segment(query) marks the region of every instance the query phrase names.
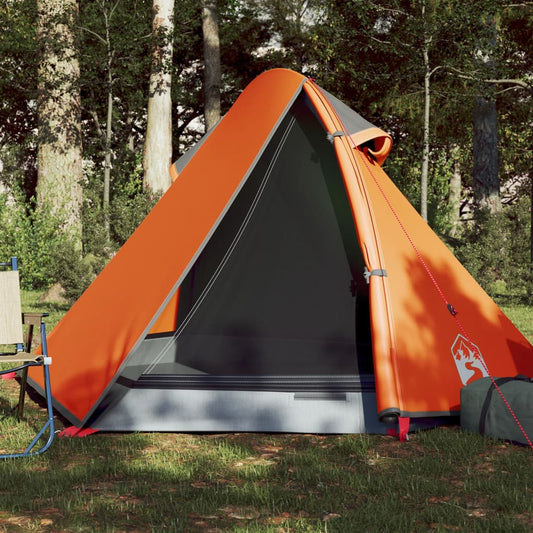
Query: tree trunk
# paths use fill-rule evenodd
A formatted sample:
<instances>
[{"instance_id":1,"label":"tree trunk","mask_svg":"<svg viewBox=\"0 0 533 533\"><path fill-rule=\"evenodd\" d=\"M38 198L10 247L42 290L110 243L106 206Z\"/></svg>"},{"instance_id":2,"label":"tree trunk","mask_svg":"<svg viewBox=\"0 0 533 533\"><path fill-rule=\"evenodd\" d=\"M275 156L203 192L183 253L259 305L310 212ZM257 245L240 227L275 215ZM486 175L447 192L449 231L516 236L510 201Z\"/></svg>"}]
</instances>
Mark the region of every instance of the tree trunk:
<instances>
[{"instance_id":1,"label":"tree trunk","mask_svg":"<svg viewBox=\"0 0 533 533\"><path fill-rule=\"evenodd\" d=\"M204 108L205 126L207 132L215 126L220 119L221 111L220 95L221 83L220 46L216 0L201 0L202 10L202 25L204 48L204 65L205 71L204 84L205 104Z\"/></svg>"},{"instance_id":2,"label":"tree trunk","mask_svg":"<svg viewBox=\"0 0 533 533\"><path fill-rule=\"evenodd\" d=\"M452 173L450 177L449 187L448 204L450 211L450 228L449 235L454 238L458 235L460 224L461 184L462 186L461 168L459 155L460 151L458 146L454 145L451 150L452 166Z\"/></svg>"},{"instance_id":3,"label":"tree trunk","mask_svg":"<svg viewBox=\"0 0 533 533\"><path fill-rule=\"evenodd\" d=\"M421 203L420 210L422 218L427 222L428 218L428 175L429 171L430 133L430 97L430 80L431 74L429 66L429 42L425 39L423 54L425 71L424 76L424 113L423 136L423 149L421 175Z\"/></svg>"},{"instance_id":4,"label":"tree trunk","mask_svg":"<svg viewBox=\"0 0 533 533\"><path fill-rule=\"evenodd\" d=\"M111 173L112 164L111 159L112 122L113 110L113 99L112 86L109 84L108 91L107 118L105 140L104 171L103 204L105 234L108 241L110 240L110 195Z\"/></svg>"},{"instance_id":5,"label":"tree trunk","mask_svg":"<svg viewBox=\"0 0 533 533\"><path fill-rule=\"evenodd\" d=\"M108 242L110 241L110 200L111 178L112 161L111 144L113 132L112 126L113 114L113 68L114 50L111 42L110 21L114 8L108 11L104 3L102 5L103 13L105 21L105 27L106 35L105 40L107 51L107 108L106 129L104 143L104 174L103 201L102 203L104 215L104 223L105 235Z\"/></svg>"},{"instance_id":6,"label":"tree trunk","mask_svg":"<svg viewBox=\"0 0 533 533\"><path fill-rule=\"evenodd\" d=\"M530 172L530 223L531 221L530 228L530 255L531 265L530 263L532 277L533 275L533 168ZM533 149L532 152L533 154Z\"/></svg>"},{"instance_id":7,"label":"tree trunk","mask_svg":"<svg viewBox=\"0 0 533 533\"><path fill-rule=\"evenodd\" d=\"M146 135L144 147L143 160L144 175L143 182L144 188L154 193L162 193L166 191L171 183L169 171L172 155L172 111L171 88L172 76L171 72L173 49L172 43L173 27L174 0L153 0L153 30L154 42L150 80Z\"/></svg>"},{"instance_id":8,"label":"tree trunk","mask_svg":"<svg viewBox=\"0 0 533 533\"><path fill-rule=\"evenodd\" d=\"M477 208L488 209L492 214L502 209L501 203L499 177L498 138L498 131L496 102L480 96L476 98L474 110L473 153L473 178L474 200Z\"/></svg>"},{"instance_id":9,"label":"tree trunk","mask_svg":"<svg viewBox=\"0 0 533 533\"><path fill-rule=\"evenodd\" d=\"M492 213L502 211L499 177L498 136L498 119L494 89L485 83L482 83L480 93L476 98L474 103L473 118L473 185L475 206L479 209L487 209ZM495 56L497 45L498 21L496 15L487 13L482 15L486 31L485 48L478 50L477 55L480 69L485 75L485 79L497 78L497 66Z\"/></svg>"},{"instance_id":10,"label":"tree trunk","mask_svg":"<svg viewBox=\"0 0 533 533\"><path fill-rule=\"evenodd\" d=\"M39 128L37 203L38 209L57 217L64 231L68 233L76 247L81 251L82 163L81 118L80 93L78 83L80 74L74 32L78 11L77 0L37 0L38 24L37 33L41 54L39 69L39 89L38 106Z\"/></svg>"}]
</instances>

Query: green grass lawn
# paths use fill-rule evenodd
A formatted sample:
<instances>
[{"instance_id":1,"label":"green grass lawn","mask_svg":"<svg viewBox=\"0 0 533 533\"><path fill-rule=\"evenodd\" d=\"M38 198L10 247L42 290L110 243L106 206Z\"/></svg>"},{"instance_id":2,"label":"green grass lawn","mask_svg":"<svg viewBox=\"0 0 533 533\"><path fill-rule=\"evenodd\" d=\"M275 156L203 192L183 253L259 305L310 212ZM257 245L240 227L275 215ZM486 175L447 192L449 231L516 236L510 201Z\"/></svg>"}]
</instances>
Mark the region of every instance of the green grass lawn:
<instances>
[{"instance_id":1,"label":"green grass lawn","mask_svg":"<svg viewBox=\"0 0 533 533\"><path fill-rule=\"evenodd\" d=\"M458 427L443 427L413 434L407 444L390 436L364 435L225 434L221 435L138 433L124 434L98 433L86 438L57 438L49 451L40 457L0 462L0 532L50 531L111 532L141 531L220 532L420 532L424 531L509 532L533 532L533 453L531 449L462 432ZM0 447L21 446L44 411L32 401L27 402L25 420L18 424L10 417L0 421ZM533 340L532 309L510 306L504 309L529 339ZM0 400L4 407L16 402L17 382L3 381ZM48 305L49 324L56 323L66 306ZM32 293L24 294L25 309L43 308ZM57 426L64 427L58 416Z\"/></svg>"},{"instance_id":2,"label":"green grass lawn","mask_svg":"<svg viewBox=\"0 0 533 533\"><path fill-rule=\"evenodd\" d=\"M38 458L0 463L0 531L72 531L295 532L474 531L529 532L533 530L533 455L530 449L463 433L457 428L441 428L414 434L405 445L390 437L367 435L339 436L240 434L212 435L162 434L98 434L82 439L57 439L50 451Z\"/></svg>"}]
</instances>

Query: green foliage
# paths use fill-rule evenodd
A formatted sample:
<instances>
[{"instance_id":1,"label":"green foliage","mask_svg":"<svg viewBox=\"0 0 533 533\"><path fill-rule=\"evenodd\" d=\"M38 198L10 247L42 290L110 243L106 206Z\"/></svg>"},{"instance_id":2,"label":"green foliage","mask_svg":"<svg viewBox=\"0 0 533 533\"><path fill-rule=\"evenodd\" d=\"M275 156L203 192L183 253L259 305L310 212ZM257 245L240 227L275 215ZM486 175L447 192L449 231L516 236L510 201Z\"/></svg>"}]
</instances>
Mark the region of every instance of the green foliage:
<instances>
[{"instance_id":1,"label":"green foliage","mask_svg":"<svg viewBox=\"0 0 533 533\"><path fill-rule=\"evenodd\" d=\"M450 225L451 207L448 203L450 177L453 171L454 160L443 150L434 149L430 155L430 169L428 199L428 222L434 231L438 234L445 235L449 233L450 229Z\"/></svg>"},{"instance_id":2,"label":"green foliage","mask_svg":"<svg viewBox=\"0 0 533 533\"><path fill-rule=\"evenodd\" d=\"M444 150L434 149L430 155L430 170L428 196L428 223L437 234L447 234L450 228L450 208L448 204L449 183L453 162ZM387 173L415 208L420 211L420 183L421 167L418 147L407 142L397 145L389 156L384 167Z\"/></svg>"},{"instance_id":3,"label":"green foliage","mask_svg":"<svg viewBox=\"0 0 533 533\"><path fill-rule=\"evenodd\" d=\"M479 211L475 213L474 223L465 229L462 239L462 243L455 251L458 258L485 290L493 295L497 294L502 282L507 292L518 294L527 302L533 305L533 278L532 265L530 259L530 241L531 223L529 202L524 198L515 205L505 208L501 213L491 214L486 211Z\"/></svg>"},{"instance_id":4,"label":"green foliage","mask_svg":"<svg viewBox=\"0 0 533 533\"><path fill-rule=\"evenodd\" d=\"M82 219L83 231L82 238L84 254L88 254L105 257L109 255L117 249L108 238L104 221L104 211L98 199L91 197L91 190L87 191L82 211Z\"/></svg>"},{"instance_id":5,"label":"green foliage","mask_svg":"<svg viewBox=\"0 0 533 533\"><path fill-rule=\"evenodd\" d=\"M53 252L52 274L54 280L61 284L65 292L65 296L69 302L75 301L89 285L105 265L105 258L101 256L96 256L92 254L87 254L83 258L72 241L63 239L57 242Z\"/></svg>"},{"instance_id":6,"label":"green foliage","mask_svg":"<svg viewBox=\"0 0 533 533\"><path fill-rule=\"evenodd\" d=\"M2 245L2 253L7 257L14 256L18 257L21 271L21 285L26 288L45 288L53 282L52 266L55 247L62 237L59 228L59 221L53 217L27 208L22 192L18 189L14 189L14 196L0 195L0 241Z\"/></svg>"},{"instance_id":7,"label":"green foliage","mask_svg":"<svg viewBox=\"0 0 533 533\"><path fill-rule=\"evenodd\" d=\"M6 139L18 143L23 143L26 139L34 136L36 124L36 110L35 101L37 94L37 63L38 57L36 35L36 25L37 11L35 7L35 0L19 0L15 2L0 2L0 140L4 143Z\"/></svg>"},{"instance_id":8,"label":"green foliage","mask_svg":"<svg viewBox=\"0 0 533 533\"><path fill-rule=\"evenodd\" d=\"M57 281L65 289L66 297L71 300L76 299L89 283L98 267L95 267L95 259L88 257L82 260L81 255L74 242L62 231L60 221L55 217L40 210L33 210L26 205L19 190L17 198L9 198L5 195L0 195L0 239L4 259L15 255L18 259L21 278L21 286L26 289L36 289L45 290Z\"/></svg>"},{"instance_id":9,"label":"green foliage","mask_svg":"<svg viewBox=\"0 0 533 533\"><path fill-rule=\"evenodd\" d=\"M111 219L112 235L115 242L119 246L123 244L143 220L153 207L157 201L159 197L153 197L150 193L143 191L131 197L123 195L119 195L114 198L111 207Z\"/></svg>"},{"instance_id":10,"label":"green foliage","mask_svg":"<svg viewBox=\"0 0 533 533\"><path fill-rule=\"evenodd\" d=\"M219 26L221 45L221 63L224 87L222 97L222 107L224 113L230 107L244 87L263 71L275 67L293 67L280 50L274 51L269 48L270 41L275 30L272 0L264 1L260 3L240 0L225 0L217 3L219 14ZM287 1L283 4L289 4L294 3Z\"/></svg>"},{"instance_id":11,"label":"green foliage","mask_svg":"<svg viewBox=\"0 0 533 533\"><path fill-rule=\"evenodd\" d=\"M414 206L419 207L423 103L423 45L427 45L432 72L431 84L429 224L439 233L446 233L449 224L447 199L450 164L446 150L452 145L461 147L460 164L465 186L471 172L472 102L486 74L478 57L489 50L498 65L498 77L508 81L495 87L498 100L502 196L527 197L531 168L531 73L533 68L532 7L529 3L508 4L498 0L404 2L400 0L376 0L364 3L357 0L219 0L218 5L223 79L222 106L225 112L243 88L259 73L273 67L288 67L313 76L318 83L393 136L395 144L385 169ZM10 191L11 199L0 197L0 244L3 255L17 254L22 260L25 286L42 288L59 279L71 295L79 293L144 218L155 200L142 192L142 154L152 42L152 2L148 0L88 0L81 2L78 29L84 170L83 257L59 232L59 221L33 211L36 182L37 82L38 68L37 15L35 0L22 0L0 3L0 182ZM174 158L184 151L199 135L198 127L190 127L203 112L203 60L200 3L196 0L176 1L172 89ZM527 215L520 215L521 227L516 227L517 243L499 233L500 225L512 236L514 211L506 210L500 221L479 214L476 225L466 231L465 244L458 252L487 289L503 280L509 290L526 291L531 278L527 250ZM102 210L104 153L112 153L111 202L107 213ZM110 92L112 96L111 138L105 137ZM486 20L498 21L498 43L494 48L493 33ZM527 200L520 209L527 210Z\"/></svg>"},{"instance_id":12,"label":"green foliage","mask_svg":"<svg viewBox=\"0 0 533 533\"><path fill-rule=\"evenodd\" d=\"M107 125L108 97L111 91L113 95L113 112L112 121L113 135L110 145L114 155L113 166L122 166L123 161L127 158L132 143L137 146L143 145L141 135L144 128L150 60L152 2L148 0L136 0L132 2L89 0L80 4L80 51L81 93L83 112L82 118L87 121L86 136L84 143L84 158L91 158L96 164L101 165L106 142L104 133Z\"/></svg>"},{"instance_id":13,"label":"green foliage","mask_svg":"<svg viewBox=\"0 0 533 533\"><path fill-rule=\"evenodd\" d=\"M46 289L56 282L60 283L69 299L77 298L90 281L98 267L94 258L88 257L82 261L81 254L74 242L62 231L60 219L39 210L34 210L24 200L23 193L15 188L16 196L0 195L0 242L2 246L3 260L14 255L18 258L21 277L21 286L26 289Z\"/></svg>"},{"instance_id":14,"label":"green foliage","mask_svg":"<svg viewBox=\"0 0 533 533\"><path fill-rule=\"evenodd\" d=\"M393 181L415 208L419 209L420 199L420 179L421 169L418 146L407 143L400 143L394 147L391 153L385 163L384 169Z\"/></svg>"}]
</instances>

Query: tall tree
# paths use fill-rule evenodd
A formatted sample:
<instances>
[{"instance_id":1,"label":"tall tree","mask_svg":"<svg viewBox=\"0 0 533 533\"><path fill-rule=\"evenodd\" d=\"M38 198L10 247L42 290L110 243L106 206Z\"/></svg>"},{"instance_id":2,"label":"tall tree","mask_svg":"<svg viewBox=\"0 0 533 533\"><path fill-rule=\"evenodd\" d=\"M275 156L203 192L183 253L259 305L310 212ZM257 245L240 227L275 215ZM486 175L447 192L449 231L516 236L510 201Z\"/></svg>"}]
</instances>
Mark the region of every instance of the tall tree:
<instances>
[{"instance_id":1,"label":"tall tree","mask_svg":"<svg viewBox=\"0 0 533 533\"><path fill-rule=\"evenodd\" d=\"M37 36L40 49L38 112L39 120L38 177L37 194L38 208L57 217L77 248L81 251L82 159L82 148L80 114L79 65L76 44L75 30L78 14L77 0L37 0L38 22Z\"/></svg>"},{"instance_id":2,"label":"tall tree","mask_svg":"<svg viewBox=\"0 0 533 533\"><path fill-rule=\"evenodd\" d=\"M454 237L458 236L460 225L461 199L462 178L461 167L460 148L457 144L453 144L450 149L451 169L449 184L448 205L450 214L449 219L449 228L448 232L449 236Z\"/></svg>"},{"instance_id":3,"label":"tall tree","mask_svg":"<svg viewBox=\"0 0 533 533\"><path fill-rule=\"evenodd\" d=\"M480 96L476 97L473 114L473 181L474 199L476 207L486 209L493 213L501 211L502 206L500 192L498 145L498 118L495 99L491 97Z\"/></svg>"},{"instance_id":4,"label":"tall tree","mask_svg":"<svg viewBox=\"0 0 533 533\"><path fill-rule=\"evenodd\" d=\"M105 69L105 73L107 92L107 107L105 132L102 127L97 110L93 107L90 111L103 146L104 148L104 163L103 198L102 202L104 218L104 229L106 238L109 242L110 236L109 207L110 207L110 191L112 160L113 123L114 87L114 73L115 49L112 40L111 24L120 0L118 0L113 4L101 0L98 2L101 15L104 23L103 30L101 34L87 27L81 28L86 32L90 33L94 37L105 47L106 54Z\"/></svg>"},{"instance_id":5,"label":"tall tree","mask_svg":"<svg viewBox=\"0 0 533 533\"><path fill-rule=\"evenodd\" d=\"M525 139L528 130L525 109L530 107L532 88L531 82L532 56L531 34L533 5L529 2L508 3L502 0L477 0L465 5L461 12L465 22L465 45L463 49L462 70L453 73L468 84L468 91L472 98L472 122L473 126L472 149L472 185L475 205L492 213L500 211L503 203L507 203L513 198L505 198L507 184L525 171L517 156L521 150L500 150L512 139ZM511 163L508 155L513 154Z\"/></svg>"},{"instance_id":6,"label":"tall tree","mask_svg":"<svg viewBox=\"0 0 533 533\"><path fill-rule=\"evenodd\" d=\"M143 157L144 178L143 183L144 188L154 193L161 193L167 190L171 182L168 170L171 163L172 153L172 103L171 96L173 41L174 15L174 0L154 0L153 7L153 46L147 119L147 126Z\"/></svg>"},{"instance_id":7,"label":"tall tree","mask_svg":"<svg viewBox=\"0 0 533 533\"><path fill-rule=\"evenodd\" d=\"M402 137L402 143L391 156L391 161L403 157L399 152L404 151L412 158L410 168L405 168L406 159L401 163L402 172L396 172L400 165L390 164L392 177L401 179L400 185L414 203L419 204L422 217L427 220L430 204L436 204L432 189L441 190L433 185L431 168L439 144L446 145L442 138L444 131L442 113L435 113L435 106L450 106L450 91L442 91L445 68L457 52L457 47L450 35L454 26L455 11L450 2L443 3L436 0L389 1L375 0L365 3L350 0L346 2L331 0L326 3L325 22L317 28L313 53L317 56L316 77L342 97L365 117L390 131L395 138Z\"/></svg>"},{"instance_id":8,"label":"tall tree","mask_svg":"<svg viewBox=\"0 0 533 533\"><path fill-rule=\"evenodd\" d=\"M424 68L424 107L423 130L423 146L420 191L421 189L420 201L420 214L426 222L428 219L428 182L430 149L430 126L431 94L430 87L432 72L430 60L430 50L433 37L429 29L426 0L422 0L421 11L423 30L422 53Z\"/></svg>"},{"instance_id":9,"label":"tall tree","mask_svg":"<svg viewBox=\"0 0 533 533\"><path fill-rule=\"evenodd\" d=\"M481 26L484 30L484 34L475 53L476 58L482 78L480 92L476 97L473 109L473 184L475 205L479 208L487 209L493 213L501 211L501 203L499 173L498 140L498 117L494 87L483 80L496 78L497 65L496 60L497 36L497 16L495 12L482 13Z\"/></svg>"},{"instance_id":10,"label":"tall tree","mask_svg":"<svg viewBox=\"0 0 533 533\"><path fill-rule=\"evenodd\" d=\"M204 48L204 92L205 100L204 107L205 127L207 132L214 127L220 119L221 111L221 75L220 52L220 43L217 6L216 0L201 0L202 14L202 28Z\"/></svg>"},{"instance_id":11,"label":"tall tree","mask_svg":"<svg viewBox=\"0 0 533 533\"><path fill-rule=\"evenodd\" d=\"M531 156L533 152L533 135L531 127L533 119L533 41L531 37L533 30L533 3L529 2L505 3L501 13L499 31L501 56L499 73L502 79L497 80L501 143L506 148L501 151L501 166L500 179L505 184L510 183L514 185L506 188L515 196L516 192L527 196L529 187L531 222L530 220L530 244L531 278L533 283L533 166ZM507 202L509 198L503 198Z\"/></svg>"},{"instance_id":12,"label":"tall tree","mask_svg":"<svg viewBox=\"0 0 533 533\"><path fill-rule=\"evenodd\" d=\"M152 0L137 0L130 2L123 0L85 0L80 6L80 50L82 117L84 124L84 159L92 162L95 170L90 173L91 187L96 186L100 198L104 198L105 183L109 181L109 200L111 204L116 188L121 189L135 165L141 163L137 155L144 142L146 127L146 97L148 90L150 72L152 33ZM136 190L141 188L142 176Z\"/></svg>"}]
</instances>

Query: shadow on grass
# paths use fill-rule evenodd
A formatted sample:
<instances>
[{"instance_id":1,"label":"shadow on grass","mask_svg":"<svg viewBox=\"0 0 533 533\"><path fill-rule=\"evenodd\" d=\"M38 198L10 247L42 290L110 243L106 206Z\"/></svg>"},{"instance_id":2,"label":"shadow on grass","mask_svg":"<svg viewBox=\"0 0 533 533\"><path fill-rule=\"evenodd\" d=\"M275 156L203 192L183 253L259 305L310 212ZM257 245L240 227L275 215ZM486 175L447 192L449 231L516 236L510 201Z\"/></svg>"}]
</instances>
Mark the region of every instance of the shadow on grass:
<instances>
[{"instance_id":1,"label":"shadow on grass","mask_svg":"<svg viewBox=\"0 0 533 533\"><path fill-rule=\"evenodd\" d=\"M414 435L409 443L403 444L392 438L366 435L344 436L247 434L204 435L176 434L96 434L84 439L57 439L50 451L37 459L0 462L0 523L4 530L75 531L343 531L407 531L446 528L474 531L530 531L533 509L530 476L533 459L528 450L466 434L455 428L441 428Z\"/></svg>"}]
</instances>

